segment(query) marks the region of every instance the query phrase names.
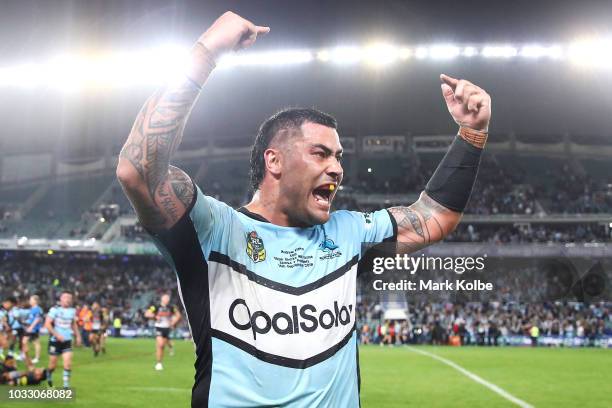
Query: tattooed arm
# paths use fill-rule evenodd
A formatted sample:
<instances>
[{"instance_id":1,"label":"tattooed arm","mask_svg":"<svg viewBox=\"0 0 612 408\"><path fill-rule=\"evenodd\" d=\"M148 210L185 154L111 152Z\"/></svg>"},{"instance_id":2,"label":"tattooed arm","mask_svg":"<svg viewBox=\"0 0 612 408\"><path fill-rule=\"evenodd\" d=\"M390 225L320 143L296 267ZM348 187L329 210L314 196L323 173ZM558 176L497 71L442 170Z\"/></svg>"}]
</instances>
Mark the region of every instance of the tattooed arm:
<instances>
[{"instance_id":1,"label":"tattooed arm","mask_svg":"<svg viewBox=\"0 0 612 408\"><path fill-rule=\"evenodd\" d=\"M191 109L197 98L199 90L186 78L181 84L158 91L145 103L120 154L117 170L117 176L126 194L132 203L143 225L153 231L171 227L185 212L193 198L194 190L192 181L183 171L170 165L170 158L180 142L185 123Z\"/></svg>"},{"instance_id":2,"label":"tattooed arm","mask_svg":"<svg viewBox=\"0 0 612 408\"><path fill-rule=\"evenodd\" d=\"M389 211L396 221L398 229L398 233L397 242L408 245L408 247L411 251L415 251L441 240L455 229L461 218L462 213L451 210L443 206L428 196L426 192L422 192L420 198L414 203L407 207L395 207L389 208Z\"/></svg>"},{"instance_id":3,"label":"tattooed arm","mask_svg":"<svg viewBox=\"0 0 612 408\"><path fill-rule=\"evenodd\" d=\"M491 98L483 89L466 80L461 80L445 75L441 75L441 90L449 112L460 128L457 136L419 199L409 207L395 207L388 209L398 225L398 242L407 244L405 250L412 252L441 240L455 229L461 219L462 212L468 202L476 177L482 150L486 142L489 123L491 116ZM434 200L426 191L428 191L439 200Z\"/></svg>"},{"instance_id":4,"label":"tattooed arm","mask_svg":"<svg viewBox=\"0 0 612 408\"><path fill-rule=\"evenodd\" d=\"M247 47L253 44L258 34L266 34L270 28L257 26L233 13L227 12L218 19L200 38L192 50L190 62L183 80L169 85L158 91L148 99L138 115L127 141L120 154L117 170L117 176L126 194L134 207L143 226L153 231L158 231L172 227L186 212L194 196L194 185L190 177L181 170L170 165L170 159L180 143L187 118L199 95L200 90L214 67L214 59L221 53Z\"/></svg>"}]
</instances>

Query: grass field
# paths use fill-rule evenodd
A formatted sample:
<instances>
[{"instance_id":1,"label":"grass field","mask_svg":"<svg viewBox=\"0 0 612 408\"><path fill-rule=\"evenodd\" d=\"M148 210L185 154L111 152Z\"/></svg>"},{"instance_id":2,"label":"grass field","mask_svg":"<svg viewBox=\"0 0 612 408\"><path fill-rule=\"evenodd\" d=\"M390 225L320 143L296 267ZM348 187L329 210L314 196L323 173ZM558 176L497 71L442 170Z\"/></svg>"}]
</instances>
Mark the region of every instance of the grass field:
<instances>
[{"instance_id":1,"label":"grass field","mask_svg":"<svg viewBox=\"0 0 612 408\"><path fill-rule=\"evenodd\" d=\"M432 357L413 351L418 350L445 358L532 406L539 407L612 407L612 350L597 349L465 348L435 347L423 346L411 350L405 347L361 346L360 351L362 382L362 407L507 407L518 406L454 368ZM76 351L72 385L76 393L76 401L67 406L80 407L188 407L193 376L193 348L190 342L176 342L176 356L165 358L164 371L154 372L154 341L149 339L132 340L124 339L109 339L107 355L94 358L90 350L81 348ZM0 400L1 407L66 407L67 403L9 403ZM61 383L61 369L54 376L56 383Z\"/></svg>"}]
</instances>

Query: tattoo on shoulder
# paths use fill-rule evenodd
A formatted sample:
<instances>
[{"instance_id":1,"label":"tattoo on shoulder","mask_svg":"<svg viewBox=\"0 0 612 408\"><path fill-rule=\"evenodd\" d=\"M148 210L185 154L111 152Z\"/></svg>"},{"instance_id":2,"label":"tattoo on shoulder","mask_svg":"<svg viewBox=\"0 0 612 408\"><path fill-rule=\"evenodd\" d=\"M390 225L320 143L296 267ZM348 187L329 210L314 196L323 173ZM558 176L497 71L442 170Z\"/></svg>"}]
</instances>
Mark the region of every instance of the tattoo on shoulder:
<instances>
[{"instance_id":1,"label":"tattoo on shoulder","mask_svg":"<svg viewBox=\"0 0 612 408\"><path fill-rule=\"evenodd\" d=\"M190 206L193 199L195 193L193 183L190 177L189 177L181 170L173 166L170 166L170 183L175 195L184 206L186 209Z\"/></svg>"},{"instance_id":2,"label":"tattoo on shoulder","mask_svg":"<svg viewBox=\"0 0 612 408\"><path fill-rule=\"evenodd\" d=\"M162 181L157 191L160 205L163 207L166 213L169 217L171 221L175 222L179 219L178 214L179 209L177 208L175 200L172 197L170 193L170 187L168 181Z\"/></svg>"}]
</instances>

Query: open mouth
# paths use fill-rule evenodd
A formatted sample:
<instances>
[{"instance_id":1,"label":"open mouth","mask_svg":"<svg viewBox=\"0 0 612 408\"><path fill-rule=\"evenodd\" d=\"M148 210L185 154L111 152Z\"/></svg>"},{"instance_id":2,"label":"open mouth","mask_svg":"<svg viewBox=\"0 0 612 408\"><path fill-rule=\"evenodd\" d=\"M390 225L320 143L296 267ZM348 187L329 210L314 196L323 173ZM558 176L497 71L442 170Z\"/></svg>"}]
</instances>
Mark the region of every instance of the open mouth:
<instances>
[{"instance_id":1,"label":"open mouth","mask_svg":"<svg viewBox=\"0 0 612 408\"><path fill-rule=\"evenodd\" d=\"M335 193L337 186L335 183L326 183L314 189L312 193L315 199L319 203L329 205Z\"/></svg>"}]
</instances>

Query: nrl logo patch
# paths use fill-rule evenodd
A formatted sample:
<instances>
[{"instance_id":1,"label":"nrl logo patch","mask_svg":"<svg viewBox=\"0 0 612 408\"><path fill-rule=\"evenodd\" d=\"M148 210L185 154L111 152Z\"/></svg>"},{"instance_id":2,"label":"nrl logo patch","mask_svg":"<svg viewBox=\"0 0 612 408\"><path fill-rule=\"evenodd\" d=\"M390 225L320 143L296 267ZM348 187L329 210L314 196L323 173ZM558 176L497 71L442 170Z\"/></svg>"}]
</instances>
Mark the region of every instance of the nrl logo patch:
<instances>
[{"instance_id":1,"label":"nrl logo patch","mask_svg":"<svg viewBox=\"0 0 612 408\"><path fill-rule=\"evenodd\" d=\"M246 235L246 239L247 243L246 250L247 255L256 263L259 262L264 261L266 257L266 252L263 241L258 235L256 231L252 231Z\"/></svg>"}]
</instances>

